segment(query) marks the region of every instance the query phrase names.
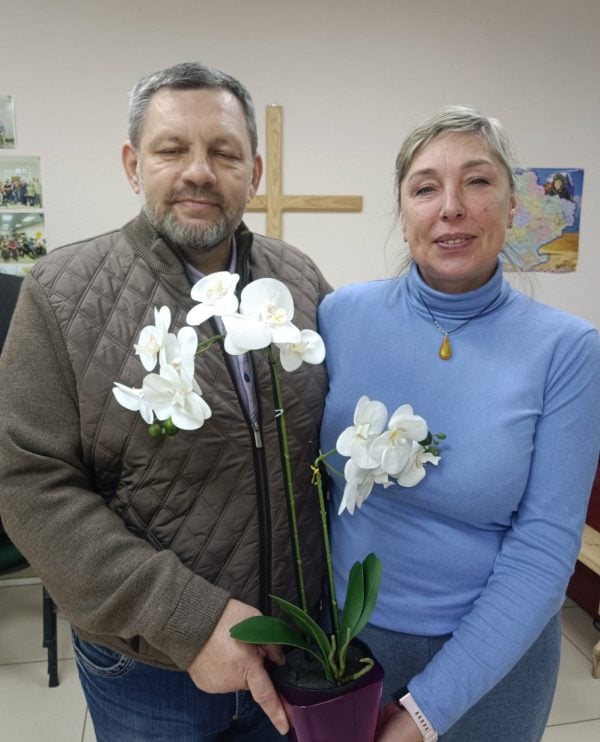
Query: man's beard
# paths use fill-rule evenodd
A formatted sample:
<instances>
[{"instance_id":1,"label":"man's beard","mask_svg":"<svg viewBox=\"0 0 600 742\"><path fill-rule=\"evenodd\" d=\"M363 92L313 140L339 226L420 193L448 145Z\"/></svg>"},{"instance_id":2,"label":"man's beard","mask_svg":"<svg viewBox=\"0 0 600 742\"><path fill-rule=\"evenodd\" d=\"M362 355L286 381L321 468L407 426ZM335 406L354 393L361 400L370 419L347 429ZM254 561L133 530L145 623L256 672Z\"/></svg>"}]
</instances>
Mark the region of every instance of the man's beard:
<instances>
[{"instance_id":1,"label":"man's beard","mask_svg":"<svg viewBox=\"0 0 600 742\"><path fill-rule=\"evenodd\" d=\"M180 190L169 194L169 202L161 207L149 202L146 198L142 183L140 179L140 196L142 203L142 207L149 221L154 228L168 243L186 253L208 253L228 239L232 235L242 219L244 211L244 205L235 211L224 209L221 197L210 190L201 188ZM209 226L197 225L183 222L177 218L172 209L172 201L185 196L196 198L208 197L220 207L220 215Z\"/></svg>"}]
</instances>

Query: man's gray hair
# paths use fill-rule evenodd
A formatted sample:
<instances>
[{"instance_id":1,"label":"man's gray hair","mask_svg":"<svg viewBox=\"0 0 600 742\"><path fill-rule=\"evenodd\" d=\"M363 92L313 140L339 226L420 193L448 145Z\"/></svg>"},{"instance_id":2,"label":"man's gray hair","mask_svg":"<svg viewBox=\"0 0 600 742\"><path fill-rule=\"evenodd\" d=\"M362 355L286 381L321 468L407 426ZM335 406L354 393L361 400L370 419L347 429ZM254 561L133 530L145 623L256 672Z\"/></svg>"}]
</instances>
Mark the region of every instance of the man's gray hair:
<instances>
[{"instance_id":1,"label":"man's gray hair","mask_svg":"<svg viewBox=\"0 0 600 742\"><path fill-rule=\"evenodd\" d=\"M158 71L141 78L129 94L129 139L134 149L138 148L148 105L152 96L162 88L185 89L223 89L234 95L239 101L243 110L251 144L252 156L256 155L257 147L257 133L254 106L249 92L238 80L220 70L197 63L180 63L164 70Z\"/></svg>"},{"instance_id":2,"label":"man's gray hair","mask_svg":"<svg viewBox=\"0 0 600 742\"><path fill-rule=\"evenodd\" d=\"M505 169L511 190L515 189L513 170L515 160L511 143L502 123L497 119L485 116L471 106L456 105L446 107L416 126L405 138L396 160L396 170L395 185L397 192L399 210L401 210L400 195L401 185L417 153L435 138L443 134L458 132L474 133L480 136L490 151L499 161Z\"/></svg>"}]
</instances>

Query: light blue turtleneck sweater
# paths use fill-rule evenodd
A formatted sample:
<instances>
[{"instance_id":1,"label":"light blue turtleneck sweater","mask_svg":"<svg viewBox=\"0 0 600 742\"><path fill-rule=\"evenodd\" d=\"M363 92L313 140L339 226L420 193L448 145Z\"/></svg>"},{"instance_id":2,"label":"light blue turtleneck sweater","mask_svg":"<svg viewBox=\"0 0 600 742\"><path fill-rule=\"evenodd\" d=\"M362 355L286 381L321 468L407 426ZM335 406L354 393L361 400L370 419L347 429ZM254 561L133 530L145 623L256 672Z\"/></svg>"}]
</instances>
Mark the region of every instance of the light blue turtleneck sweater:
<instances>
[{"instance_id":1,"label":"light blue turtleneck sweater","mask_svg":"<svg viewBox=\"0 0 600 742\"><path fill-rule=\"evenodd\" d=\"M382 586L372 624L415 635L454 635L409 686L416 701L441 734L511 669L560 607L578 552L586 505L598 459L600 439L600 345L597 330L581 319L537 302L511 288L499 269L485 286L462 295L440 293L424 284L414 264L407 277L347 286L326 297L320 308L320 330L326 343L330 387L322 427L322 450L334 448L338 434L352 422L355 403L362 394L383 402L391 413L404 402L427 420L430 431L446 433L438 467L428 465L426 478L414 488L375 488L361 510L336 516L345 483L333 478L332 544L338 596L343 602L347 575L352 564L374 550L384 563ZM423 297L441 326L449 332L488 307L450 337L454 358L445 362L437 356L442 337L423 302ZM331 464L342 471L345 459L332 457Z\"/></svg>"}]
</instances>

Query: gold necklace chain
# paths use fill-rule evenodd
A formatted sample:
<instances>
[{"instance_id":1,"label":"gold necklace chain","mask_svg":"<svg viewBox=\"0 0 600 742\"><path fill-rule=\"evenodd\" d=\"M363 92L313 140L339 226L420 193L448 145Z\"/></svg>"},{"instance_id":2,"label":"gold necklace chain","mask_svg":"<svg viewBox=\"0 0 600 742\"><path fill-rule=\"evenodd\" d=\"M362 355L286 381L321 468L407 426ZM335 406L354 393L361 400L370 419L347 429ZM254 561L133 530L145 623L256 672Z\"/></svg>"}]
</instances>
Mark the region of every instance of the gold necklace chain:
<instances>
[{"instance_id":1,"label":"gold necklace chain","mask_svg":"<svg viewBox=\"0 0 600 742\"><path fill-rule=\"evenodd\" d=\"M446 361L451 359L453 354L449 336L455 333L463 328L473 320L479 317L495 302L499 295L497 295L477 313L450 331L445 330L436 318L423 296L421 292L417 292L420 299L427 310L436 328L443 336L438 352L439 359Z\"/></svg>"}]
</instances>

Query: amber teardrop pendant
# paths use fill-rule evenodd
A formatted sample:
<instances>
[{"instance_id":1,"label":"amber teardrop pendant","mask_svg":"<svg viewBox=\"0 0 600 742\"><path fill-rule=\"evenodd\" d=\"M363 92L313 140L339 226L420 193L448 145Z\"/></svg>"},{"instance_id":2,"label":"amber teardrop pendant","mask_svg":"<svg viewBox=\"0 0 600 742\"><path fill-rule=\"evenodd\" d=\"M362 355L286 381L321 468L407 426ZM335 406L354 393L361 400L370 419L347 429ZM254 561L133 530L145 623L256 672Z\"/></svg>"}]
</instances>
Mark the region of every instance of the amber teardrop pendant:
<instances>
[{"instance_id":1,"label":"amber teardrop pendant","mask_svg":"<svg viewBox=\"0 0 600 742\"><path fill-rule=\"evenodd\" d=\"M445 361L452 358L452 351L450 342L448 334L445 334L439 349L438 354L440 359Z\"/></svg>"}]
</instances>

